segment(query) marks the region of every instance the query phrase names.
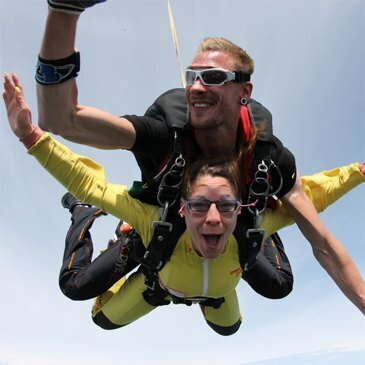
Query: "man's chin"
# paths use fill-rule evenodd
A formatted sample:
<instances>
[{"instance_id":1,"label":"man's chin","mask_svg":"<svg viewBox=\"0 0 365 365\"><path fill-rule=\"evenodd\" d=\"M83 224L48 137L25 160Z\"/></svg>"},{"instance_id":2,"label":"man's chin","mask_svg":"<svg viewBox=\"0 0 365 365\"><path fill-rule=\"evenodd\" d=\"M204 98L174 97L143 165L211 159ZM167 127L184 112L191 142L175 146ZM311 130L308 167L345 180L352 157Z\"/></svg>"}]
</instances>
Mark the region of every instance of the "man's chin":
<instances>
[{"instance_id":1,"label":"man's chin","mask_svg":"<svg viewBox=\"0 0 365 365\"><path fill-rule=\"evenodd\" d=\"M210 130L218 128L214 120L206 118L195 118L194 120L190 120L190 126L196 130Z\"/></svg>"},{"instance_id":2,"label":"man's chin","mask_svg":"<svg viewBox=\"0 0 365 365\"><path fill-rule=\"evenodd\" d=\"M214 113L213 109L209 109L209 110L200 111L196 112L191 112L189 118L191 125L198 127L198 126L202 127L207 124L211 124L213 119L214 119Z\"/></svg>"}]
</instances>

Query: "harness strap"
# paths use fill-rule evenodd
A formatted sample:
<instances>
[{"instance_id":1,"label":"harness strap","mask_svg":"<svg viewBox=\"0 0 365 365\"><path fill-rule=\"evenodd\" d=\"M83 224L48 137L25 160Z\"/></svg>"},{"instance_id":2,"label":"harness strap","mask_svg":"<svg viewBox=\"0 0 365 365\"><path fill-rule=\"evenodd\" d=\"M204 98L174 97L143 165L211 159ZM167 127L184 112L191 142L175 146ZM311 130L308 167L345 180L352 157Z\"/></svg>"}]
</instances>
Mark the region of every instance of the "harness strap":
<instances>
[{"instance_id":1,"label":"harness strap","mask_svg":"<svg viewBox=\"0 0 365 365\"><path fill-rule=\"evenodd\" d=\"M154 178L155 182L160 181L157 198L161 207L160 220L152 223L153 237L144 255L140 261L142 269L145 275L145 282L147 289L143 295L145 300L152 305L167 305L166 295L170 295L174 303L192 304L187 300L174 297L161 288L158 282L158 273L171 255L180 235L177 228L183 226L181 223L174 225L172 219L173 215L169 215L169 208L175 204L179 197L186 163L184 157L186 153L186 143L185 134L178 128L172 130L173 141L168 162L160 172ZM247 175L253 175L248 196L248 205L257 201L253 208L249 207L249 211L245 214L245 222L241 229L236 228L235 233L239 246L241 268L248 271L256 261L261 248L265 231L258 228L258 215L266 208L268 197L274 194L279 190L273 192L272 186L270 182L271 170L276 167L271 159L271 141L258 141L254 151L254 163L247 158L246 162L251 164L244 167L248 169L252 167ZM241 114L242 129L246 143L250 140L252 124L248 107L241 107ZM207 300L201 305L208 305L212 303L217 306L222 304L212 299L212 301Z\"/></svg>"},{"instance_id":2,"label":"harness strap","mask_svg":"<svg viewBox=\"0 0 365 365\"><path fill-rule=\"evenodd\" d=\"M146 275L148 275L151 280L152 287L148 287L142 294L145 301L151 305L157 307L155 306L167 305L171 303L176 304L184 304L190 306L194 303L193 300L178 297L170 293L166 290L161 287L159 283L157 273L152 273L147 270L143 267L141 267L141 271ZM217 309L224 303L225 299L222 297L220 298L209 298L201 300L197 302L201 305L210 306ZM166 299L168 296L170 300Z\"/></svg>"},{"instance_id":3,"label":"harness strap","mask_svg":"<svg viewBox=\"0 0 365 365\"><path fill-rule=\"evenodd\" d=\"M176 221L176 214L174 219L173 214L169 214L169 210L171 206L175 205L179 198L185 167L185 160L183 156L184 148L183 144L184 140L184 136L174 130L173 133L173 147L172 156L169 162L170 167L166 173L162 176L158 191L157 200L160 205L160 220L152 222L153 234L152 239L145 254L141 260L141 265L147 268L151 271L157 272L162 269L164 262L168 257L169 245L171 242L174 247L178 239L175 232L181 230L175 230L173 235L175 239L170 238L173 228L172 222ZM151 285L150 281L147 277L147 286ZM177 218L181 221L180 217ZM172 251L170 250L170 256Z\"/></svg>"},{"instance_id":4,"label":"harness strap","mask_svg":"<svg viewBox=\"0 0 365 365\"><path fill-rule=\"evenodd\" d=\"M163 266L163 260L166 248L167 248L169 240L168 240L173 227L172 223L161 221L152 221L152 227L154 231L152 239L140 263L147 268L154 271L156 270L159 271Z\"/></svg>"},{"instance_id":5,"label":"harness strap","mask_svg":"<svg viewBox=\"0 0 365 365\"><path fill-rule=\"evenodd\" d=\"M246 231L247 247L247 258L246 262L243 267L244 271L246 271L250 269L256 261L261 248L265 231L264 229L252 228L254 229L247 229Z\"/></svg>"},{"instance_id":6,"label":"harness strap","mask_svg":"<svg viewBox=\"0 0 365 365\"><path fill-rule=\"evenodd\" d=\"M222 298L209 298L202 301L198 304L205 306L210 306L216 309L218 309L225 301L224 297L220 297Z\"/></svg>"},{"instance_id":7,"label":"harness strap","mask_svg":"<svg viewBox=\"0 0 365 365\"><path fill-rule=\"evenodd\" d=\"M142 294L145 301L151 305L156 307L157 306L166 305L171 304L169 300L165 299L168 293L159 285L158 280L157 273L153 273L149 270L147 271L142 266L142 273L143 271L147 279L148 276L148 284L146 283L146 279L145 281L147 288ZM149 284L150 286L147 285Z\"/></svg>"}]
</instances>

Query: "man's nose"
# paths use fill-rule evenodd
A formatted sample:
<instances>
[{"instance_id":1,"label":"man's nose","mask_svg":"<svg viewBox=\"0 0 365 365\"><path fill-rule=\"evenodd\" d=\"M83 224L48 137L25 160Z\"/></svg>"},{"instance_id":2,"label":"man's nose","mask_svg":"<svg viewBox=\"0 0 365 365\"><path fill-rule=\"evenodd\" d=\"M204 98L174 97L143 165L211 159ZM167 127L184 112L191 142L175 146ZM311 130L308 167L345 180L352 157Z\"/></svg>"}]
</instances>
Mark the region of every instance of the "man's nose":
<instances>
[{"instance_id":1,"label":"man's nose","mask_svg":"<svg viewBox=\"0 0 365 365\"><path fill-rule=\"evenodd\" d=\"M197 77L190 87L193 90L204 90L206 89L206 85L204 85L204 84L200 78L201 77Z\"/></svg>"}]
</instances>

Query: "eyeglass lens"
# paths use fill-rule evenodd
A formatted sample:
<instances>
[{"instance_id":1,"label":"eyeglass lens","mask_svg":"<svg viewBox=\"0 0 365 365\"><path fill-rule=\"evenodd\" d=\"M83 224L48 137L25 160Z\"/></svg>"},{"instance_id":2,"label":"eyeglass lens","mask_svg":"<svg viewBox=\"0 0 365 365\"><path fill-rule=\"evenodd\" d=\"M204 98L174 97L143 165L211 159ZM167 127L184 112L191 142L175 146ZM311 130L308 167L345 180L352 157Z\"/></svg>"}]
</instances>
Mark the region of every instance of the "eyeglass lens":
<instances>
[{"instance_id":1,"label":"eyeglass lens","mask_svg":"<svg viewBox=\"0 0 365 365\"><path fill-rule=\"evenodd\" d=\"M190 200L192 201L187 201L188 208L193 211L200 212L207 212L210 208L211 204L215 204L219 212L233 212L238 208L239 204L239 202L234 200L221 200L213 202L208 200Z\"/></svg>"}]
</instances>

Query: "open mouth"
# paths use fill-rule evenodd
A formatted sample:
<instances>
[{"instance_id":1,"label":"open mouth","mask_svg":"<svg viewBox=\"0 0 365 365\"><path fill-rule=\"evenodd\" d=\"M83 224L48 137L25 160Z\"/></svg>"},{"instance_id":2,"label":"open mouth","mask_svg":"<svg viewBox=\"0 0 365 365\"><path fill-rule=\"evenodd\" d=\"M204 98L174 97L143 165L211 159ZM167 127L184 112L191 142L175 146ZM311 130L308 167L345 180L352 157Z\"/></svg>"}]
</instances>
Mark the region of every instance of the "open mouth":
<instances>
[{"instance_id":1,"label":"open mouth","mask_svg":"<svg viewBox=\"0 0 365 365\"><path fill-rule=\"evenodd\" d=\"M222 235L215 234L217 235L209 234L203 234L203 237L208 247L213 247L217 246L218 243L221 236Z\"/></svg>"}]
</instances>

